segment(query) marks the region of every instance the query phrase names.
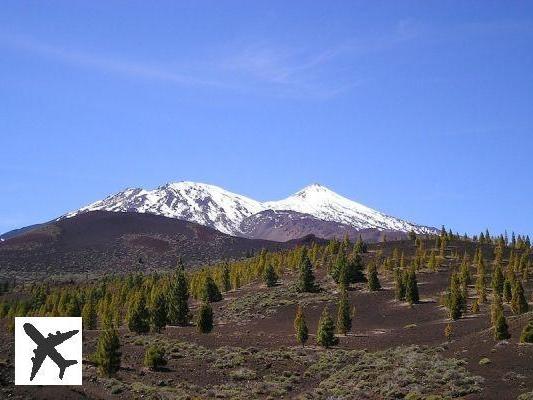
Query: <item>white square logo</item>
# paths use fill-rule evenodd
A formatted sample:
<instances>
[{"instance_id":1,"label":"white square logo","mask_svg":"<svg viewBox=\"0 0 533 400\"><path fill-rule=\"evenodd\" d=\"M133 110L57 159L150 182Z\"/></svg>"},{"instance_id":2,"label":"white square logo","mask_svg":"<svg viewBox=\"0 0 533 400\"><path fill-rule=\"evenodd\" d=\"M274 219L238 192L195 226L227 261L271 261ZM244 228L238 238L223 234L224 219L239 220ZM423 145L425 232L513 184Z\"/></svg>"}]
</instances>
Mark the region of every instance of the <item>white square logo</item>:
<instances>
[{"instance_id":1,"label":"white square logo","mask_svg":"<svg viewBox=\"0 0 533 400\"><path fill-rule=\"evenodd\" d=\"M15 385L82 385L82 317L15 317Z\"/></svg>"}]
</instances>

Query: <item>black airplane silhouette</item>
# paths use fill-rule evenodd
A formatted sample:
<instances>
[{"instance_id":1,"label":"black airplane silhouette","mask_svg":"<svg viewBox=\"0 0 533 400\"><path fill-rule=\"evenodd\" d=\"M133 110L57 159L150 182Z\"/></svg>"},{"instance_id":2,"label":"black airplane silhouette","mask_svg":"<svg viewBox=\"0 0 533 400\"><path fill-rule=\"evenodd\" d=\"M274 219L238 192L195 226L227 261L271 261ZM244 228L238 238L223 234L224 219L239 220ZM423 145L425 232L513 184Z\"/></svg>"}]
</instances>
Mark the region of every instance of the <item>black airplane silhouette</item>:
<instances>
[{"instance_id":1,"label":"black airplane silhouette","mask_svg":"<svg viewBox=\"0 0 533 400\"><path fill-rule=\"evenodd\" d=\"M31 323L25 323L23 327L26 333L37 345L37 347L34 351L35 356L31 358L33 365L30 378L31 382L39 370L47 355L60 369L59 377L62 381L66 367L79 363L75 360L65 360L63 356L54 348L79 332L79 330L74 330L63 333L57 331L55 335L51 334L50 333L46 339Z\"/></svg>"}]
</instances>

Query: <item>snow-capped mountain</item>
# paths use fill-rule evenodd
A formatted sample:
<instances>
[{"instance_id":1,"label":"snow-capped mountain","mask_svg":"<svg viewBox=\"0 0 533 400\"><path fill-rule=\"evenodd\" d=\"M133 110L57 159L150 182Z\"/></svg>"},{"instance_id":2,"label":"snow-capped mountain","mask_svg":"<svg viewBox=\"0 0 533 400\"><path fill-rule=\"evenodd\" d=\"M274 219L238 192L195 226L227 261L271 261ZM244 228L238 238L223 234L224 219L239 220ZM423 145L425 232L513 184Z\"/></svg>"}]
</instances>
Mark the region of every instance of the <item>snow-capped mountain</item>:
<instances>
[{"instance_id":1,"label":"snow-capped mountain","mask_svg":"<svg viewBox=\"0 0 533 400\"><path fill-rule=\"evenodd\" d=\"M357 230L370 229L405 232L412 230L418 233L435 233L436 229L411 223L384 214L341 196L319 184L310 185L286 199L277 201L261 202L228 191L213 185L190 182L178 182L164 185L153 190L138 189L128 189L91 204L76 211L67 214L60 218L68 218L81 213L98 210L121 212L129 212L150 213L195 222L235 236L250 236L252 232L258 232L262 229L254 229L252 221L265 221L264 212L269 210L291 212L295 214L290 221L300 220L306 216L306 231L312 230L309 226L309 219L332 222ZM269 226L270 235L276 226ZM260 213L262 218L250 218ZM284 221L289 216L285 212Z\"/></svg>"},{"instance_id":2,"label":"snow-capped mountain","mask_svg":"<svg viewBox=\"0 0 533 400\"><path fill-rule=\"evenodd\" d=\"M67 218L83 212L99 210L119 212L129 212L150 213L193 222L214 228L221 232L237 236L240 232L240 224L243 219L265 209L261 203L246 197L225 190L219 187L207 184L190 182L177 182L164 185L153 190L135 189L130 188L89 205L66 215Z\"/></svg>"},{"instance_id":3,"label":"snow-capped mountain","mask_svg":"<svg viewBox=\"0 0 533 400\"><path fill-rule=\"evenodd\" d=\"M321 220L337 222L351 226L358 229L375 228L382 230L391 230L409 232L412 228L418 233L427 233L427 228L412 224L397 218L389 216L341 196L319 184L312 184L293 195L283 200L264 203L264 205L267 209L280 210L289 210L311 215Z\"/></svg>"}]
</instances>

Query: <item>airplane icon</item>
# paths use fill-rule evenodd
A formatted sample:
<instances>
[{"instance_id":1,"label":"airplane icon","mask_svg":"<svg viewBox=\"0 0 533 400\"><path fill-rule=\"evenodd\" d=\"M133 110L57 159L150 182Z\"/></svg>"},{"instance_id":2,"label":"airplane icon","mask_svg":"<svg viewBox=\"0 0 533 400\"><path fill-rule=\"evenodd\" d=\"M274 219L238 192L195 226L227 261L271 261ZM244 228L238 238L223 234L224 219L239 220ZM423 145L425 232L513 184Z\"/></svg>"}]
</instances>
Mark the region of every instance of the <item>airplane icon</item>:
<instances>
[{"instance_id":1,"label":"airplane icon","mask_svg":"<svg viewBox=\"0 0 533 400\"><path fill-rule=\"evenodd\" d=\"M63 380L64 372L67 367L78 363L78 360L67 360L54 348L57 346L77 334L80 330L74 330L63 333L57 331L55 335L51 334L50 333L46 339L31 323L25 323L23 326L25 333L37 344L37 348L34 351L35 356L31 358L33 365L30 378L31 382L39 370L47 355L60 369L59 378Z\"/></svg>"}]
</instances>

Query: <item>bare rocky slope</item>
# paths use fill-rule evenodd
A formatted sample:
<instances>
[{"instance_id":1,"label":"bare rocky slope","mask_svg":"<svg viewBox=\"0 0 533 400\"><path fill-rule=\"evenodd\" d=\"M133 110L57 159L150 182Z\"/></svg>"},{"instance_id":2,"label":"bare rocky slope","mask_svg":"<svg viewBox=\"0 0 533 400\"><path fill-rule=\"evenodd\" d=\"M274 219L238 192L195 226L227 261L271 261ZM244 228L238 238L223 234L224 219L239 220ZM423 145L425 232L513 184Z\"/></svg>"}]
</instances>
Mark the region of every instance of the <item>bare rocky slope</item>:
<instances>
[{"instance_id":1,"label":"bare rocky slope","mask_svg":"<svg viewBox=\"0 0 533 400\"><path fill-rule=\"evenodd\" d=\"M178 257L182 257L188 266L244 257L262 249L280 249L297 245L300 241L292 241L284 243L231 236L198 224L171 218L145 213L124 213L100 211L93 211L39 226L0 243L0 277L15 277L23 279L31 279L61 275L65 277L83 274L94 275L140 271L147 272L175 268ZM305 238L301 240L315 240L312 238Z\"/></svg>"}]
</instances>

